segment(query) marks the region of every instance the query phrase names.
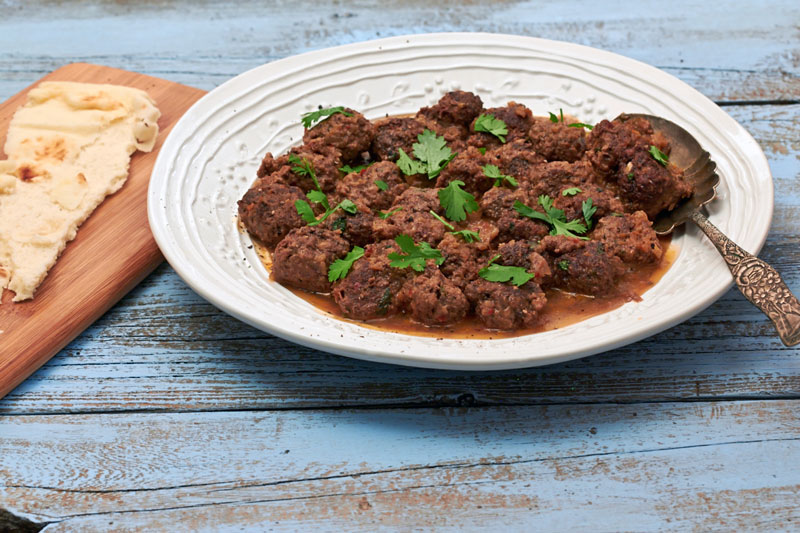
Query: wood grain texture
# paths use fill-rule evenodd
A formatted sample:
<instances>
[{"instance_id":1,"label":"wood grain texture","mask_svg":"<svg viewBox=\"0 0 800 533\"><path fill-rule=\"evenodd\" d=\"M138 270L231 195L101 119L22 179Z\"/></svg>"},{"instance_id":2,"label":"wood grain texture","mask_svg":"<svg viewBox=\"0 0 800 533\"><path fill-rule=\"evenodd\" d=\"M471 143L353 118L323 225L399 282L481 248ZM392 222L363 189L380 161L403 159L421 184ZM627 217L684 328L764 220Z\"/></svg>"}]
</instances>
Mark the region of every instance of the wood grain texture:
<instances>
[{"instance_id":1,"label":"wood grain texture","mask_svg":"<svg viewBox=\"0 0 800 533\"><path fill-rule=\"evenodd\" d=\"M797 531L800 471L800 349L785 349L771 332L771 324L734 290L695 317L650 339L604 354L549 367L508 372L470 373L403 368L348 359L293 345L250 328L215 309L188 289L167 264L162 266L0 404L0 507L49 531L429 530L726 531ZM773 226L761 256L779 270L795 292L800 292L800 5L784 0L757 4L736 0L722 4L638 2L440 2L363 0L353 3L159 0L141 2L0 0L0 98L8 97L55 68L72 61L90 61L138 71L208 90L249 68L299 52L403 33L437 31L492 31L559 39L599 47L652 64L682 79L719 103L753 135L766 153L776 183Z\"/></svg>"},{"instance_id":2,"label":"wood grain texture","mask_svg":"<svg viewBox=\"0 0 800 533\"><path fill-rule=\"evenodd\" d=\"M147 219L146 198L150 175L158 150L174 124L203 92L189 87L139 74L96 65L75 63L62 67L38 81L71 81L125 85L145 90L156 102L161 111L159 139L151 153L135 153L131 159L128 179L122 189L105 200L81 226L77 236L67 247L36 292L34 299L17 303L11 303L12 292L6 290L0 310L0 339L2 346L0 357L0 399L32 373L101 315L164 260L151 233ZM24 103L30 86L0 106L0 147L5 143L5 133L14 112Z\"/></svg>"},{"instance_id":3,"label":"wood grain texture","mask_svg":"<svg viewBox=\"0 0 800 533\"><path fill-rule=\"evenodd\" d=\"M440 527L456 530L492 526L512 529L559 530L565 518L580 531L658 530L662 529L737 530L755 523L767 530L779 530L800 518L800 462L798 401L719 403L567 406L473 409L316 411L0 417L0 474L5 481L0 496L25 516L49 524L45 531L153 530L177 522L189 529L243 528L287 530L308 529L373 531L379 525L402 529ZM134 442L147 444L146 448L130 446Z\"/></svg>"}]
</instances>

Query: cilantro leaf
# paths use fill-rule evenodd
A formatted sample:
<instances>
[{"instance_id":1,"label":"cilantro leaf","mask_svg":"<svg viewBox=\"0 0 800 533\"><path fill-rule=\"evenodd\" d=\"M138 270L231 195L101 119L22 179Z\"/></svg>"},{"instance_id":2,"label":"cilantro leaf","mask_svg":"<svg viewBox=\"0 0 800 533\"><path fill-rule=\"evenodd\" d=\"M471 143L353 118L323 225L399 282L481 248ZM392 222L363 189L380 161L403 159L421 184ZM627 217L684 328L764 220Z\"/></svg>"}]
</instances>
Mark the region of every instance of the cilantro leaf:
<instances>
[{"instance_id":1,"label":"cilantro leaf","mask_svg":"<svg viewBox=\"0 0 800 533\"><path fill-rule=\"evenodd\" d=\"M349 165L345 165L339 168L338 170L346 174L354 173L358 173L372 165L375 162L363 165L360 165L353 167Z\"/></svg>"},{"instance_id":2,"label":"cilantro leaf","mask_svg":"<svg viewBox=\"0 0 800 533\"><path fill-rule=\"evenodd\" d=\"M318 190L311 190L306 195L311 202L321 204L326 211L330 209L327 198L325 194Z\"/></svg>"},{"instance_id":3,"label":"cilantro leaf","mask_svg":"<svg viewBox=\"0 0 800 533\"><path fill-rule=\"evenodd\" d=\"M427 167L422 162L411 159L402 148L400 148L398 159L396 163L399 169L406 175L411 175L424 173L427 171Z\"/></svg>"},{"instance_id":4,"label":"cilantro leaf","mask_svg":"<svg viewBox=\"0 0 800 533\"><path fill-rule=\"evenodd\" d=\"M445 213L448 219L457 222L462 221L466 219L466 213L478 210L479 206L473 195L460 188L465 184L460 180L454 180L448 184L448 186L438 191L438 196L440 201L440 205L445 209Z\"/></svg>"},{"instance_id":5,"label":"cilantro leaf","mask_svg":"<svg viewBox=\"0 0 800 533\"><path fill-rule=\"evenodd\" d=\"M489 133L497 137L502 143L506 142L505 136L509 133L505 122L499 119L495 118L495 116L491 114L481 114L475 121L474 130L477 132L484 132Z\"/></svg>"},{"instance_id":6,"label":"cilantro leaf","mask_svg":"<svg viewBox=\"0 0 800 533\"><path fill-rule=\"evenodd\" d=\"M568 127L583 128L584 128L590 131L592 130L594 126L585 123L575 122L577 123L572 123L567 125Z\"/></svg>"},{"instance_id":7,"label":"cilantro leaf","mask_svg":"<svg viewBox=\"0 0 800 533\"><path fill-rule=\"evenodd\" d=\"M347 213L353 215L358 212L358 208L355 203L348 199L344 199L338 204L337 208L341 208L343 210Z\"/></svg>"},{"instance_id":8,"label":"cilantro leaf","mask_svg":"<svg viewBox=\"0 0 800 533\"><path fill-rule=\"evenodd\" d=\"M387 183L385 181L378 179L377 179L373 182L380 191L387 191L389 187Z\"/></svg>"},{"instance_id":9,"label":"cilantro leaf","mask_svg":"<svg viewBox=\"0 0 800 533\"><path fill-rule=\"evenodd\" d=\"M397 207L387 212L379 211L378 214L379 218L380 218L384 220L388 218L388 217L401 210L402 210L402 207Z\"/></svg>"},{"instance_id":10,"label":"cilantro leaf","mask_svg":"<svg viewBox=\"0 0 800 533\"><path fill-rule=\"evenodd\" d=\"M328 278L329 282L333 282L339 279L343 279L348 273L354 262L359 258L363 257L365 250L358 246L354 246L352 250L342 259L337 259L329 266Z\"/></svg>"},{"instance_id":11,"label":"cilantro leaf","mask_svg":"<svg viewBox=\"0 0 800 533\"><path fill-rule=\"evenodd\" d=\"M662 165L666 167L669 163L668 156L665 154L655 146L651 145L648 151L656 161L657 161Z\"/></svg>"},{"instance_id":12,"label":"cilantro leaf","mask_svg":"<svg viewBox=\"0 0 800 533\"><path fill-rule=\"evenodd\" d=\"M506 182L513 187L517 187L518 183L514 177L502 174L497 166L489 164L482 167L482 171L486 177L495 180L493 187L500 187L505 182Z\"/></svg>"},{"instance_id":13,"label":"cilantro leaf","mask_svg":"<svg viewBox=\"0 0 800 533\"><path fill-rule=\"evenodd\" d=\"M479 242L481 241L479 233L471 230L462 230L458 231L451 231L450 233L454 235L462 238L465 242L470 243L477 241Z\"/></svg>"},{"instance_id":14,"label":"cilantro leaf","mask_svg":"<svg viewBox=\"0 0 800 533\"><path fill-rule=\"evenodd\" d=\"M485 155L487 150L485 147L479 147L478 150L482 155Z\"/></svg>"},{"instance_id":15,"label":"cilantro leaf","mask_svg":"<svg viewBox=\"0 0 800 533\"><path fill-rule=\"evenodd\" d=\"M322 191L314 169L312 163L305 158L300 159L296 154L289 154L288 160L290 164L295 165L290 169L298 175L306 176L311 178L317 190Z\"/></svg>"},{"instance_id":16,"label":"cilantro leaf","mask_svg":"<svg viewBox=\"0 0 800 533\"><path fill-rule=\"evenodd\" d=\"M514 286L519 286L523 285L535 277L535 274L528 273L523 267L497 265L493 263L501 256L498 254L491 258L487 266L479 270L479 276L488 281L505 283L510 281Z\"/></svg>"},{"instance_id":17,"label":"cilantro leaf","mask_svg":"<svg viewBox=\"0 0 800 533\"><path fill-rule=\"evenodd\" d=\"M297 212L306 223L309 224L316 222L316 217L309 203L304 200L297 199L294 204Z\"/></svg>"},{"instance_id":18,"label":"cilantro leaf","mask_svg":"<svg viewBox=\"0 0 800 533\"><path fill-rule=\"evenodd\" d=\"M387 257L392 260L389 265L396 268L406 268L410 267L419 272L424 271L426 260L433 258L438 266L444 262L444 258L439 250L431 247L427 242L421 242L417 246L409 235L401 234L395 238L395 242L398 244L405 255L395 252L389 253Z\"/></svg>"},{"instance_id":19,"label":"cilantro leaf","mask_svg":"<svg viewBox=\"0 0 800 533\"><path fill-rule=\"evenodd\" d=\"M569 267L569 263L570 264L568 260L564 259L565 260L560 260L557 264L559 268L565 271L568 271Z\"/></svg>"},{"instance_id":20,"label":"cilantro leaf","mask_svg":"<svg viewBox=\"0 0 800 533\"><path fill-rule=\"evenodd\" d=\"M582 190L578 187L570 187L572 188L568 188L563 191L562 192L562 196L573 196L577 194L582 192Z\"/></svg>"},{"instance_id":21,"label":"cilantro leaf","mask_svg":"<svg viewBox=\"0 0 800 533\"><path fill-rule=\"evenodd\" d=\"M426 129L417 136L418 142L413 144L413 153L417 159L413 160L400 148L397 164L404 174L409 175L427 173L429 179L435 179L441 171L456 155L447 147L444 137L438 136L433 131Z\"/></svg>"},{"instance_id":22,"label":"cilantro leaf","mask_svg":"<svg viewBox=\"0 0 800 533\"><path fill-rule=\"evenodd\" d=\"M567 221L564 211L553 207L553 201L548 195L541 195L538 199L539 206L540 204L545 212L544 214L526 205L519 201L516 201L513 206L518 213L526 217L544 221L553 227L550 232L551 235L562 235L588 240L588 238L575 234L577 233L582 234L587 231L587 227L578 220Z\"/></svg>"},{"instance_id":23,"label":"cilantro leaf","mask_svg":"<svg viewBox=\"0 0 800 533\"><path fill-rule=\"evenodd\" d=\"M340 113L346 116L353 116L352 113L345 111L344 107L340 106L332 107L333 108L322 109L303 114L301 118L303 126L307 129L311 129L315 122L321 122L325 120L336 113Z\"/></svg>"},{"instance_id":24,"label":"cilantro leaf","mask_svg":"<svg viewBox=\"0 0 800 533\"><path fill-rule=\"evenodd\" d=\"M592 218L596 211L597 207L593 205L593 201L591 197L586 200L582 202L582 211L586 225L587 229L591 229L592 225Z\"/></svg>"},{"instance_id":25,"label":"cilantro leaf","mask_svg":"<svg viewBox=\"0 0 800 533\"><path fill-rule=\"evenodd\" d=\"M554 123L559 123L558 116L551 112L549 112L549 117L551 122Z\"/></svg>"},{"instance_id":26,"label":"cilantro leaf","mask_svg":"<svg viewBox=\"0 0 800 533\"><path fill-rule=\"evenodd\" d=\"M437 214L432 210L429 210L430 214L439 221L447 228L452 231L453 230L455 230L454 226L453 226Z\"/></svg>"}]
</instances>

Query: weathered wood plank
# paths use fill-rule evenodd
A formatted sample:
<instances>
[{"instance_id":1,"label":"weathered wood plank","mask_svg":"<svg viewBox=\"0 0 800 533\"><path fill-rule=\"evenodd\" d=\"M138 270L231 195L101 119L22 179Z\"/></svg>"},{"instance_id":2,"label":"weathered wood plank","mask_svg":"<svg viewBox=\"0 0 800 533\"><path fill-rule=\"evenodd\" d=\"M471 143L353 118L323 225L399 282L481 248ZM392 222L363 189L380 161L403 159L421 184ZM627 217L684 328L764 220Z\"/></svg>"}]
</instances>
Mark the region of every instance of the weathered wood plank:
<instances>
[{"instance_id":1,"label":"weathered wood plank","mask_svg":"<svg viewBox=\"0 0 800 533\"><path fill-rule=\"evenodd\" d=\"M135 13L128 4L116 2L26 2L10 0L0 25L0 50L8 51L0 59L0 98L8 97L45 73L68 62L87 61L137 71L208 90L244 70L303 51L412 32L481 31L527 35L567 41L603 48L656 65L697 87L701 92L718 101L797 100L800 54L795 23L800 17L795 1L770 2L769 7L742 0L700 7L684 4L666 5L652 0L634 3L619 0L588 5L578 0L555 3L533 2L441 2L366 1L353 6L311 1L272 3L267 9L259 2L172 2L154 1L137 4ZM58 35L58 46L53 46L50 35Z\"/></svg>"},{"instance_id":2,"label":"weathered wood plank","mask_svg":"<svg viewBox=\"0 0 800 533\"><path fill-rule=\"evenodd\" d=\"M532 510L542 530L558 529L560 521L595 530L720 529L788 529L789 521L800 519L796 502L800 489L800 401L788 401L465 409L259 412L0 417L0 506L40 521L53 522L46 530L161 529L179 519L190 528L249 527L348 529L366 530L379 525L399 527L442 526L454 529L497 522L511 529L528 528Z\"/></svg>"},{"instance_id":3,"label":"weathered wood plank","mask_svg":"<svg viewBox=\"0 0 800 533\"><path fill-rule=\"evenodd\" d=\"M609 353L574 362L537 369L479 375L403 368L362 362L325 354L265 335L225 315L198 297L179 280L168 266L164 266L133 293L0 404L0 412L10 413L137 410L181 410L376 405L406 405L513 404L612 401L696 400L718 398L796 398L800 389L800 350L784 348L774 335L771 324L734 289L697 317L650 339ZM800 294L800 239L797 235L800 216L800 105L778 106L736 106L725 108L756 137L768 156L776 184L776 206L773 229L761 256L781 271L791 289Z\"/></svg>"}]
</instances>

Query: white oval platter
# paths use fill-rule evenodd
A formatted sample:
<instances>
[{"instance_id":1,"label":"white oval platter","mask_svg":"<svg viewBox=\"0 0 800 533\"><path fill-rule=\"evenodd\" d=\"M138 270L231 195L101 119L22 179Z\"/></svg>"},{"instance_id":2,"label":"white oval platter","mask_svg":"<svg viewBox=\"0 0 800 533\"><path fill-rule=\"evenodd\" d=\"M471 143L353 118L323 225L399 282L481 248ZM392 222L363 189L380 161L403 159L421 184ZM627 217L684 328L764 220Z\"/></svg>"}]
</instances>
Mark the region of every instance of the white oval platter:
<instances>
[{"instance_id":1,"label":"white oval platter","mask_svg":"<svg viewBox=\"0 0 800 533\"><path fill-rule=\"evenodd\" d=\"M582 357L631 343L666 329L703 310L728 289L732 279L718 253L694 226L677 234L672 242L680 248L674 265L641 300L562 329L507 339L440 339L385 332L332 318L269 279L247 236L236 229L236 204L255 178L256 169L265 152L281 153L302 140L301 115L319 106L349 105L371 118L414 112L421 106L435 103L445 92L459 88L479 94L486 107L501 106L512 100L525 104L539 116L560 108L590 124L628 111L660 115L686 127L712 155L722 179L717 198L709 207L710 220L749 252L757 253L765 241L772 218L773 190L771 174L763 152L747 131L705 96L669 74L629 58L585 46L519 36L473 33L446 33L394 37L311 52L260 66L228 81L197 102L176 125L162 147L152 175L148 199L149 222L159 246L175 271L198 293L219 308L252 326L302 345L356 358L413 366L469 370L487 370L536 366Z\"/></svg>"}]
</instances>

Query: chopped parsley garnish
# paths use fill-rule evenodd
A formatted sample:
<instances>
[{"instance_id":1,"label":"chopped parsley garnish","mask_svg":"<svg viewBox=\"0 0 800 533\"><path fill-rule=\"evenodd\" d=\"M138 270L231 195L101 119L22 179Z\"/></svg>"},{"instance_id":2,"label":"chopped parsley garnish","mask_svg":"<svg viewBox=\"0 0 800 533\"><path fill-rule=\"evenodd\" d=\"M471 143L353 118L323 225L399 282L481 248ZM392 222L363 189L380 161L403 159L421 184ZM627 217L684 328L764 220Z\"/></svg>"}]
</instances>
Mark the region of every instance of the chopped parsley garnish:
<instances>
[{"instance_id":1,"label":"chopped parsley garnish","mask_svg":"<svg viewBox=\"0 0 800 533\"><path fill-rule=\"evenodd\" d=\"M315 122L321 122L333 115L339 113L349 117L353 116L352 113L345 111L344 107L340 106L332 107L333 108L322 109L303 114L301 118L303 126L307 129L311 129L315 124Z\"/></svg>"},{"instance_id":2,"label":"chopped parsley garnish","mask_svg":"<svg viewBox=\"0 0 800 533\"><path fill-rule=\"evenodd\" d=\"M568 260L562 260L557 263L558 267L565 271L568 271L569 267L569 263L570 264Z\"/></svg>"},{"instance_id":3,"label":"chopped parsley garnish","mask_svg":"<svg viewBox=\"0 0 800 533\"><path fill-rule=\"evenodd\" d=\"M509 175L502 174L497 166L489 164L482 167L482 171L487 178L494 179L495 181L493 185L495 187L500 187L505 182L513 187L517 187L518 184L515 178Z\"/></svg>"},{"instance_id":4,"label":"chopped parsley garnish","mask_svg":"<svg viewBox=\"0 0 800 533\"><path fill-rule=\"evenodd\" d=\"M597 207L593 205L593 201L591 197L586 200L582 202L582 211L586 225L587 229L592 229L592 218L596 211Z\"/></svg>"},{"instance_id":5,"label":"chopped parsley garnish","mask_svg":"<svg viewBox=\"0 0 800 533\"><path fill-rule=\"evenodd\" d=\"M311 177L315 187L318 191L322 192L321 188L319 183L312 163L305 158L300 158L295 154L289 154L288 161L292 165L291 169L294 173L302 176ZM327 200L325 200L325 206L327 210Z\"/></svg>"},{"instance_id":6,"label":"chopped parsley garnish","mask_svg":"<svg viewBox=\"0 0 800 533\"><path fill-rule=\"evenodd\" d=\"M522 267L498 265L494 263L501 256L498 254L491 258L487 266L479 270L479 276L488 281L504 283L509 282L516 286L521 286L535 277L535 275L528 272Z\"/></svg>"},{"instance_id":7,"label":"chopped parsley garnish","mask_svg":"<svg viewBox=\"0 0 800 533\"><path fill-rule=\"evenodd\" d=\"M471 230L462 230L458 231L449 232L455 236L461 237L466 243L471 243L476 241L480 242L481 241L479 233Z\"/></svg>"},{"instance_id":8,"label":"chopped parsley garnish","mask_svg":"<svg viewBox=\"0 0 800 533\"><path fill-rule=\"evenodd\" d=\"M505 122L496 118L491 114L481 114L475 121L474 130L477 132L483 132L492 134L503 143L507 142L505 136L509 133Z\"/></svg>"},{"instance_id":9,"label":"chopped parsley garnish","mask_svg":"<svg viewBox=\"0 0 800 533\"><path fill-rule=\"evenodd\" d=\"M467 212L472 212L478 210L479 206L473 195L460 188L465 184L460 180L454 180L448 184L448 186L438 191L438 196L440 201L440 205L445 209L445 213L448 219L457 222L465 220Z\"/></svg>"},{"instance_id":10,"label":"chopped parsley garnish","mask_svg":"<svg viewBox=\"0 0 800 533\"><path fill-rule=\"evenodd\" d=\"M481 155L485 155L487 150L485 147L479 147L478 150L481 154Z\"/></svg>"},{"instance_id":11,"label":"chopped parsley garnish","mask_svg":"<svg viewBox=\"0 0 800 533\"><path fill-rule=\"evenodd\" d=\"M387 183L385 181L378 179L377 179L373 182L380 191L387 191L389 187Z\"/></svg>"},{"instance_id":12,"label":"chopped parsley garnish","mask_svg":"<svg viewBox=\"0 0 800 533\"><path fill-rule=\"evenodd\" d=\"M577 123L572 123L567 125L568 127L583 128L587 129L590 131L592 130L594 126L585 123L575 122Z\"/></svg>"},{"instance_id":13,"label":"chopped parsley garnish","mask_svg":"<svg viewBox=\"0 0 800 533\"><path fill-rule=\"evenodd\" d=\"M437 214L432 210L429 210L430 214L443 224L444 226L450 230L449 233L455 236L461 237L465 242L470 243L477 241L480 241L480 237L478 233L474 231L470 230L463 230L455 231L455 227L448 222Z\"/></svg>"},{"instance_id":14,"label":"chopped parsley garnish","mask_svg":"<svg viewBox=\"0 0 800 533\"><path fill-rule=\"evenodd\" d=\"M394 252L389 253L387 257L392 260L389 265L396 268L406 268L410 267L418 272L424 271L426 262L429 258L435 260L436 264L440 265L444 262L444 258L439 250L431 247L427 242L420 242L417 246L409 235L403 234L399 234L394 240L405 254Z\"/></svg>"},{"instance_id":15,"label":"chopped parsley garnish","mask_svg":"<svg viewBox=\"0 0 800 533\"><path fill-rule=\"evenodd\" d=\"M559 114L558 116L551 112L549 112L549 117L551 122L554 123L559 123L559 122L563 123L564 121L563 109L559 108Z\"/></svg>"},{"instance_id":16,"label":"chopped parsley garnish","mask_svg":"<svg viewBox=\"0 0 800 533\"><path fill-rule=\"evenodd\" d=\"M404 174L410 175L427 173L429 179L435 179L446 165L456 156L446 144L444 137L438 136L431 130L426 129L417 136L418 142L413 144L413 153L417 159L413 159L401 149L399 149L398 166Z\"/></svg>"},{"instance_id":17,"label":"chopped parsley garnish","mask_svg":"<svg viewBox=\"0 0 800 533\"><path fill-rule=\"evenodd\" d=\"M308 203L303 200L297 200L294 205L298 213L309 226L315 226L323 222L331 215L340 209L351 215L357 214L358 209L355 203L348 199L344 199L333 208L327 208L321 217L317 219L314 214L312 209ZM307 196L311 199L312 194L319 191L310 191Z\"/></svg>"},{"instance_id":18,"label":"chopped parsley garnish","mask_svg":"<svg viewBox=\"0 0 800 533\"><path fill-rule=\"evenodd\" d=\"M379 218L383 219L384 220L386 219L395 213L402 210L402 207L397 207L387 212L379 211L378 214Z\"/></svg>"},{"instance_id":19,"label":"chopped parsley garnish","mask_svg":"<svg viewBox=\"0 0 800 533\"><path fill-rule=\"evenodd\" d=\"M545 212L544 214L526 205L519 201L516 201L513 206L518 213L526 217L543 221L552 226L550 233L552 235L564 235L568 237L575 237L585 240L589 239L576 234L577 233L584 234L587 229L585 225L578 220L574 220L567 222L564 211L553 207L553 201L548 195L541 195L538 199L539 206L540 204Z\"/></svg>"},{"instance_id":20,"label":"chopped parsley garnish","mask_svg":"<svg viewBox=\"0 0 800 533\"><path fill-rule=\"evenodd\" d=\"M354 262L360 258L363 257L365 250L358 246L354 246L353 248L344 258L335 260L329 267L328 278L329 282L333 282L337 280L342 279L347 275Z\"/></svg>"},{"instance_id":21,"label":"chopped parsley garnish","mask_svg":"<svg viewBox=\"0 0 800 533\"><path fill-rule=\"evenodd\" d=\"M662 165L666 167L669 163L668 156L665 154L655 146L651 145L648 151L656 161L657 161Z\"/></svg>"},{"instance_id":22,"label":"chopped parsley garnish","mask_svg":"<svg viewBox=\"0 0 800 533\"><path fill-rule=\"evenodd\" d=\"M634 174L633 172L629 172L626 176L629 181L633 181L634 179Z\"/></svg>"},{"instance_id":23,"label":"chopped parsley garnish","mask_svg":"<svg viewBox=\"0 0 800 533\"><path fill-rule=\"evenodd\" d=\"M375 162L367 164L360 165L353 167L349 165L345 165L339 168L338 170L346 174L354 173L358 173L372 165Z\"/></svg>"},{"instance_id":24,"label":"chopped parsley garnish","mask_svg":"<svg viewBox=\"0 0 800 533\"><path fill-rule=\"evenodd\" d=\"M570 187L572 188L568 188L563 191L562 192L562 196L573 196L577 194L582 192L582 190L578 187Z\"/></svg>"}]
</instances>

